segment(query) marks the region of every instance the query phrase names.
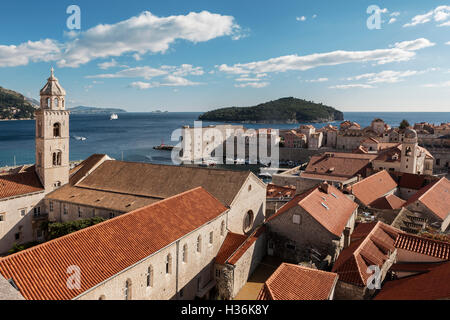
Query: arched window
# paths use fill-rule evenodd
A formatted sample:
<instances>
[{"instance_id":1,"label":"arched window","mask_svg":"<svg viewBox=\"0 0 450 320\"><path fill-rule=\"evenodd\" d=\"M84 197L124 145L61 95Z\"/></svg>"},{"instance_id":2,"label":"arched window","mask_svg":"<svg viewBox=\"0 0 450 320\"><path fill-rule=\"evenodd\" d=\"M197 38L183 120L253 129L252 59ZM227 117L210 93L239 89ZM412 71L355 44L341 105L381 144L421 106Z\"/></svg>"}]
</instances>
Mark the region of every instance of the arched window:
<instances>
[{"instance_id":1,"label":"arched window","mask_svg":"<svg viewBox=\"0 0 450 320\"><path fill-rule=\"evenodd\" d=\"M53 126L53 137L61 137L61 127L59 123L55 123Z\"/></svg>"},{"instance_id":2,"label":"arched window","mask_svg":"<svg viewBox=\"0 0 450 320\"><path fill-rule=\"evenodd\" d=\"M199 235L197 239L197 252L201 253L199 252L201 252L202 240L201 235Z\"/></svg>"},{"instance_id":3,"label":"arched window","mask_svg":"<svg viewBox=\"0 0 450 320\"><path fill-rule=\"evenodd\" d=\"M405 155L409 156L411 153L411 147L407 147L405 151Z\"/></svg>"},{"instance_id":4,"label":"arched window","mask_svg":"<svg viewBox=\"0 0 450 320\"><path fill-rule=\"evenodd\" d=\"M56 98L54 100L54 106L55 108L59 108L59 100L60 99Z\"/></svg>"},{"instance_id":5,"label":"arched window","mask_svg":"<svg viewBox=\"0 0 450 320\"><path fill-rule=\"evenodd\" d=\"M171 274L172 264L172 259L171 254L168 254L166 258L166 274Z\"/></svg>"},{"instance_id":6,"label":"arched window","mask_svg":"<svg viewBox=\"0 0 450 320\"><path fill-rule=\"evenodd\" d=\"M247 232L251 230L253 224L254 216L253 211L251 210L249 210L246 214L244 218L244 227L243 225L244 232Z\"/></svg>"},{"instance_id":7,"label":"arched window","mask_svg":"<svg viewBox=\"0 0 450 320\"><path fill-rule=\"evenodd\" d=\"M61 151L57 151L53 153L53 166L60 166L62 162L62 153Z\"/></svg>"},{"instance_id":8,"label":"arched window","mask_svg":"<svg viewBox=\"0 0 450 320\"><path fill-rule=\"evenodd\" d=\"M183 245L182 254L182 258L184 263L187 263L188 261L188 248L187 244L185 244Z\"/></svg>"},{"instance_id":9,"label":"arched window","mask_svg":"<svg viewBox=\"0 0 450 320\"><path fill-rule=\"evenodd\" d=\"M221 223L221 230L220 228L221 231L220 232L221 236L224 236L225 228L225 223L223 220Z\"/></svg>"},{"instance_id":10,"label":"arched window","mask_svg":"<svg viewBox=\"0 0 450 320\"><path fill-rule=\"evenodd\" d=\"M149 266L147 272L147 287L152 287L153 285L153 267L151 266Z\"/></svg>"},{"instance_id":11,"label":"arched window","mask_svg":"<svg viewBox=\"0 0 450 320\"><path fill-rule=\"evenodd\" d=\"M131 300L131 294L132 284L131 279L127 279L125 284L124 293L125 300Z\"/></svg>"},{"instance_id":12,"label":"arched window","mask_svg":"<svg viewBox=\"0 0 450 320\"><path fill-rule=\"evenodd\" d=\"M49 108L51 107L51 100L52 99L48 98L46 100L46 107Z\"/></svg>"}]
</instances>

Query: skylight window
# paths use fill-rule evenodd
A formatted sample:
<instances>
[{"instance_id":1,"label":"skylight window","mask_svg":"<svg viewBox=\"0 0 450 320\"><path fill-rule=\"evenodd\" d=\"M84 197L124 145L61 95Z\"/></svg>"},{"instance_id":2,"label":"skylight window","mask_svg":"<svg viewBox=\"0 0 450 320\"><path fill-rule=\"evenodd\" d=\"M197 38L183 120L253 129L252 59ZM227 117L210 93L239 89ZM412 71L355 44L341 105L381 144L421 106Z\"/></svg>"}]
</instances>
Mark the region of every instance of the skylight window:
<instances>
[{"instance_id":1,"label":"skylight window","mask_svg":"<svg viewBox=\"0 0 450 320\"><path fill-rule=\"evenodd\" d=\"M330 194L337 199L338 197L333 193Z\"/></svg>"},{"instance_id":2,"label":"skylight window","mask_svg":"<svg viewBox=\"0 0 450 320\"><path fill-rule=\"evenodd\" d=\"M322 202L321 201L321 205L327 209L328 211L329 209L329 207L325 204Z\"/></svg>"}]
</instances>

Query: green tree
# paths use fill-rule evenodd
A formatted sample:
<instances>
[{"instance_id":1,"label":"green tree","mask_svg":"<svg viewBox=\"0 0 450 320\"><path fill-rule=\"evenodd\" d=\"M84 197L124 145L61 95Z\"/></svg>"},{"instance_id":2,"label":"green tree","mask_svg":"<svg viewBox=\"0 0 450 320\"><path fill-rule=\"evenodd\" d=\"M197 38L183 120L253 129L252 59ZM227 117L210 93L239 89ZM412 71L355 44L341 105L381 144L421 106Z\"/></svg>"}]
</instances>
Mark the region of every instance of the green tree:
<instances>
[{"instance_id":1,"label":"green tree","mask_svg":"<svg viewBox=\"0 0 450 320\"><path fill-rule=\"evenodd\" d=\"M410 126L409 122L405 119L401 121L399 128L401 129L405 129L409 127L410 127Z\"/></svg>"}]
</instances>

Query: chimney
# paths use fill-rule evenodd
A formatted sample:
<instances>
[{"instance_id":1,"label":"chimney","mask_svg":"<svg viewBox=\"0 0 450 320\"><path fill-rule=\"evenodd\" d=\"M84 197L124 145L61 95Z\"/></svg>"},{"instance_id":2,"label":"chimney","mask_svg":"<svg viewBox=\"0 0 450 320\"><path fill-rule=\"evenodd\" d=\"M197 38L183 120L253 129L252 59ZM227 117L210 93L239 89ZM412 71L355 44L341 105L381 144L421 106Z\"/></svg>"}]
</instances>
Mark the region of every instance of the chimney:
<instances>
[{"instance_id":1,"label":"chimney","mask_svg":"<svg viewBox=\"0 0 450 320\"><path fill-rule=\"evenodd\" d=\"M328 194L329 192L329 184L327 182L323 182L320 186L319 188L324 192Z\"/></svg>"}]
</instances>

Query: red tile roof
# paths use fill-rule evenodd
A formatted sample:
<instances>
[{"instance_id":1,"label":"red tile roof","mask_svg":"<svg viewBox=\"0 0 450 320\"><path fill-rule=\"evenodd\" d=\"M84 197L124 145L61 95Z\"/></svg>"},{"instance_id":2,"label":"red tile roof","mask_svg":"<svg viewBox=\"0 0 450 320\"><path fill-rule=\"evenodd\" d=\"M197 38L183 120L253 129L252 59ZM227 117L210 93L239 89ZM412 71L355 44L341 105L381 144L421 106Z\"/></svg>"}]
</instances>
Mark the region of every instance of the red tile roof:
<instances>
[{"instance_id":1,"label":"red tile roof","mask_svg":"<svg viewBox=\"0 0 450 320\"><path fill-rule=\"evenodd\" d=\"M394 244L397 236L401 231L378 221L375 225L371 224L367 226L363 224L358 225L354 232L359 238L351 243L352 244L341 252L332 269L332 272L336 272L339 276L339 280L351 284L361 286L365 286L370 275L367 271L368 266L373 265L377 265L381 268L386 261L390 257L389 253L395 250ZM368 232L370 228L372 228L368 234L364 237L362 236ZM357 230L360 228L364 230Z\"/></svg>"},{"instance_id":2,"label":"red tile roof","mask_svg":"<svg viewBox=\"0 0 450 320\"><path fill-rule=\"evenodd\" d=\"M400 178L399 181L399 187L412 189L417 190L418 190L425 186L427 182L424 175L413 174L407 173L403 173Z\"/></svg>"},{"instance_id":3,"label":"red tile roof","mask_svg":"<svg viewBox=\"0 0 450 320\"><path fill-rule=\"evenodd\" d=\"M295 187L285 186L280 186L273 184L268 184L267 186L267 190L266 194L267 198L273 198L288 197L292 197L294 196L296 192L296 188Z\"/></svg>"},{"instance_id":4,"label":"red tile roof","mask_svg":"<svg viewBox=\"0 0 450 320\"><path fill-rule=\"evenodd\" d=\"M222 245L217 254L215 261L215 263L220 264L225 264L229 257L246 241L247 237L247 236L230 232L229 231Z\"/></svg>"},{"instance_id":5,"label":"red tile roof","mask_svg":"<svg viewBox=\"0 0 450 320\"><path fill-rule=\"evenodd\" d=\"M61 300L72 299L84 292L154 253L219 216L227 210L219 200L200 187L120 216L62 237L0 259L0 273L7 279L13 279L20 292L28 300L53 299ZM66 283L68 276L66 272L68 267L74 265L79 266L82 274L81 289L68 289Z\"/></svg>"},{"instance_id":6,"label":"red tile roof","mask_svg":"<svg viewBox=\"0 0 450 320\"><path fill-rule=\"evenodd\" d=\"M77 183L86 175L93 169L97 166L104 160L109 159L106 154L93 154L83 161L78 165L70 171L70 182L69 180L70 185L74 185Z\"/></svg>"},{"instance_id":7,"label":"red tile roof","mask_svg":"<svg viewBox=\"0 0 450 320\"><path fill-rule=\"evenodd\" d=\"M348 221L357 207L357 204L350 199L333 186L325 183L324 183L296 196L290 201L283 206L273 215L266 221L270 221L275 218L294 207L299 206L307 212L326 229L336 236L340 237Z\"/></svg>"},{"instance_id":8,"label":"red tile roof","mask_svg":"<svg viewBox=\"0 0 450 320\"><path fill-rule=\"evenodd\" d=\"M405 262L403 263L395 263L390 269L390 271L403 272L415 272L419 273L429 271L447 262L425 262L427 263L421 262L413 263L409 262Z\"/></svg>"},{"instance_id":9,"label":"red tile roof","mask_svg":"<svg viewBox=\"0 0 450 320\"><path fill-rule=\"evenodd\" d=\"M14 174L4 175L0 175L0 199L23 195L31 193L39 192L43 192L44 189L35 171L35 167L33 166Z\"/></svg>"},{"instance_id":10,"label":"red tile roof","mask_svg":"<svg viewBox=\"0 0 450 320\"><path fill-rule=\"evenodd\" d=\"M429 184L418 191L411 197L408 200L404 205L405 207L414 202L417 201L421 202L424 205L439 218L442 220L446 219L450 212L450 181L443 177L441 179Z\"/></svg>"},{"instance_id":11,"label":"red tile roof","mask_svg":"<svg viewBox=\"0 0 450 320\"><path fill-rule=\"evenodd\" d=\"M352 186L352 194L367 207L374 201L390 192L397 187L397 184L392 178L386 170L382 170L368 177L353 185Z\"/></svg>"},{"instance_id":12,"label":"red tile roof","mask_svg":"<svg viewBox=\"0 0 450 320\"><path fill-rule=\"evenodd\" d=\"M446 260L450 260L450 243L422 237L410 234L403 233L398 236L394 245L397 248L406 250L430 256Z\"/></svg>"},{"instance_id":13,"label":"red tile roof","mask_svg":"<svg viewBox=\"0 0 450 320\"><path fill-rule=\"evenodd\" d=\"M316 155L312 156L305 170L304 174L324 175L329 176L329 178L337 177L342 178L350 178L360 174L365 175L366 168L369 167L371 161L377 157L377 155L371 154L340 153L336 152L327 152L320 155Z\"/></svg>"},{"instance_id":14,"label":"red tile roof","mask_svg":"<svg viewBox=\"0 0 450 320\"><path fill-rule=\"evenodd\" d=\"M257 298L259 300L328 300L336 284L338 276L337 274L287 263L282 263L277 269L269 278L265 283Z\"/></svg>"},{"instance_id":15,"label":"red tile roof","mask_svg":"<svg viewBox=\"0 0 450 320\"><path fill-rule=\"evenodd\" d=\"M398 197L393 194L390 194L390 195L379 198L371 203L370 206L379 209L398 209L402 207L406 202L406 201Z\"/></svg>"},{"instance_id":16,"label":"red tile roof","mask_svg":"<svg viewBox=\"0 0 450 320\"><path fill-rule=\"evenodd\" d=\"M230 265L235 265L244 254L256 241L265 231L265 227L261 226L253 232L239 248L231 255L227 261L227 263L232 264Z\"/></svg>"},{"instance_id":17,"label":"red tile roof","mask_svg":"<svg viewBox=\"0 0 450 320\"><path fill-rule=\"evenodd\" d=\"M446 262L439 266L433 268L429 271L418 275L408 277L398 280L389 281L385 283L380 291L375 298L375 300L425 300L450 299L450 262Z\"/></svg>"}]
</instances>

